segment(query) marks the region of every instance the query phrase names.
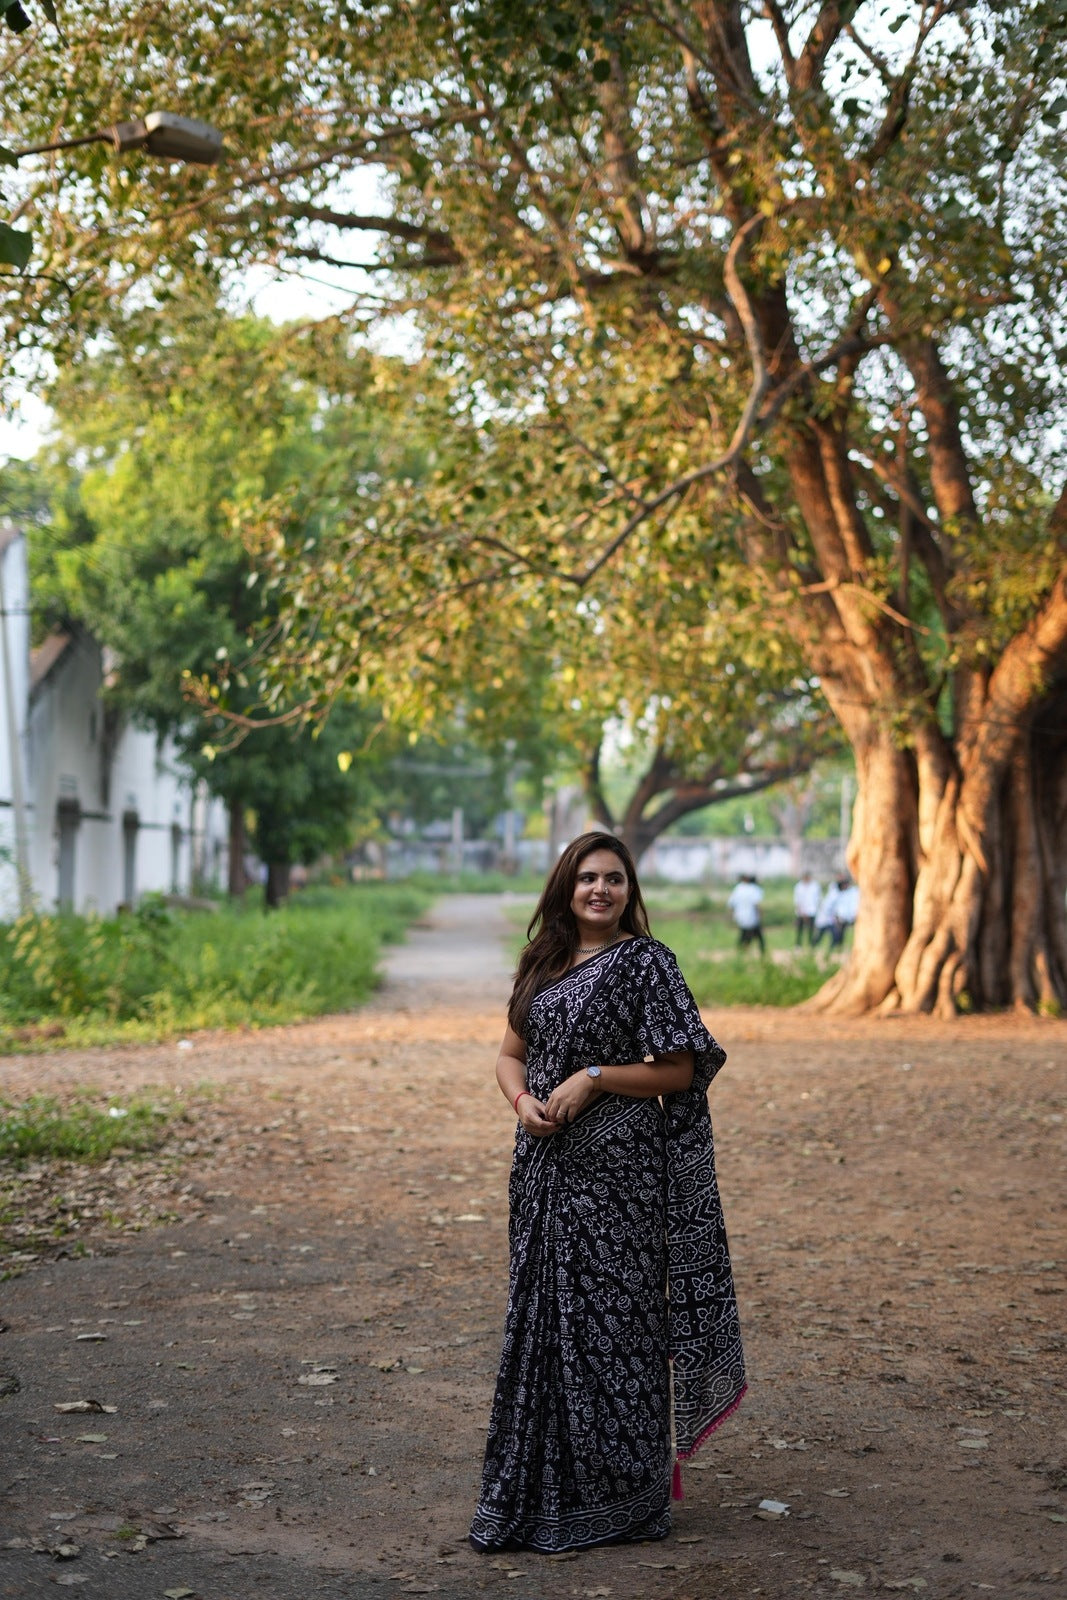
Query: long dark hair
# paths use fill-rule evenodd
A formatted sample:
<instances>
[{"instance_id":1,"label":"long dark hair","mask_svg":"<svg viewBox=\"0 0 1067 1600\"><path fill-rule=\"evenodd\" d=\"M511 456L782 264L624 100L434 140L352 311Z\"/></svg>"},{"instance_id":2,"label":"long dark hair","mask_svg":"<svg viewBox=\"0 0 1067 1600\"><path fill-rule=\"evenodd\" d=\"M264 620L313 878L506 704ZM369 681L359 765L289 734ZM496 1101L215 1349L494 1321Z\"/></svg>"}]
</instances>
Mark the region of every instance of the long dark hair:
<instances>
[{"instance_id":1,"label":"long dark hair","mask_svg":"<svg viewBox=\"0 0 1067 1600\"><path fill-rule=\"evenodd\" d=\"M522 1038L533 998L538 991L569 968L579 944L578 926L571 908L579 866L586 857L601 848L615 853L626 873L631 891L620 921L620 929L632 934L646 935L650 932L646 907L643 900L632 855L624 843L612 834L593 830L582 835L566 846L550 873L526 932L529 941L519 960L508 1012L509 1025Z\"/></svg>"}]
</instances>

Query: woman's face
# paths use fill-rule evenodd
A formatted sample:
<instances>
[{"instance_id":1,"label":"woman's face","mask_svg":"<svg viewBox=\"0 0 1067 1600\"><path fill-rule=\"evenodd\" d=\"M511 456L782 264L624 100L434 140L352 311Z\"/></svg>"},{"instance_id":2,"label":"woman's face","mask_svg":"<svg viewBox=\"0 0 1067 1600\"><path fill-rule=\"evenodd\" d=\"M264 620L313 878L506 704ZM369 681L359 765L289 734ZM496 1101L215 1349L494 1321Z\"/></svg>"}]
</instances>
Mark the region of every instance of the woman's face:
<instances>
[{"instance_id":1,"label":"woman's face","mask_svg":"<svg viewBox=\"0 0 1067 1600\"><path fill-rule=\"evenodd\" d=\"M607 938L615 931L626 907L630 893L630 885L623 862L611 849L599 848L586 855L578 865L570 908L584 937L591 941L595 933Z\"/></svg>"}]
</instances>

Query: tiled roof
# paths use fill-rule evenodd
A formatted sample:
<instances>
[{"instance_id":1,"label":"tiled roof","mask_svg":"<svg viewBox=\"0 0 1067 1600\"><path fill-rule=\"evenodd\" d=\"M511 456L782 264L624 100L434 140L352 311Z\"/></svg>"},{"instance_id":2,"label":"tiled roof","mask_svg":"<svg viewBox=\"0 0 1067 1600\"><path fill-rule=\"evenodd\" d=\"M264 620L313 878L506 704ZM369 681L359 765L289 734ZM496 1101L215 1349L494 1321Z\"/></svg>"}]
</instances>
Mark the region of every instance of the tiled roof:
<instances>
[{"instance_id":1,"label":"tiled roof","mask_svg":"<svg viewBox=\"0 0 1067 1600\"><path fill-rule=\"evenodd\" d=\"M47 637L41 646L31 652L30 663L30 683L31 693L40 686L73 642L73 636L67 632L55 631Z\"/></svg>"}]
</instances>

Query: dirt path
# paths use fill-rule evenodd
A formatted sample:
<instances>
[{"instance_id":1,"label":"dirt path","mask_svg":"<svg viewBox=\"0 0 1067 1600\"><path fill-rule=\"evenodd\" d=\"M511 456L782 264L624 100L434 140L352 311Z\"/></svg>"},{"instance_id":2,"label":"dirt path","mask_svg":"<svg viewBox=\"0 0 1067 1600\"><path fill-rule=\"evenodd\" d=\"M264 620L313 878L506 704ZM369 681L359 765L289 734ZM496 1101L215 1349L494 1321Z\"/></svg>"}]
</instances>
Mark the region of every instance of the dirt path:
<instances>
[{"instance_id":1,"label":"dirt path","mask_svg":"<svg viewBox=\"0 0 1067 1600\"><path fill-rule=\"evenodd\" d=\"M117 1187L133 1170L164 1186L179 1222L138 1232L99 1227L92 1257L38 1260L0 1288L0 1364L21 1386L0 1403L0 1596L54 1595L56 1585L106 1600L145 1600L183 1590L207 1600L358 1600L403 1594L496 1597L821 1600L882 1589L940 1600L1022 1600L1064 1592L1067 1499L1063 1093L1067 1026L1026 1020L838 1024L770 1012L728 1011L707 1019L731 1057L712 1094L720 1167L752 1374L751 1397L697 1460L670 1541L565 1558L479 1558L465 1545L497 1357L506 1277L505 1189L513 1123L490 1078L508 983L498 908L482 898L446 902L392 959L390 984L360 1013L285 1029L148 1048L11 1059L0 1070L7 1092L90 1083L117 1095L142 1084L219 1090L199 1097L188 1157L177 1175L116 1166L116 1225L130 1208ZM55 1402L95 1400L115 1411L60 1415ZM763 1498L789 1504L788 1516L758 1515Z\"/></svg>"}]
</instances>

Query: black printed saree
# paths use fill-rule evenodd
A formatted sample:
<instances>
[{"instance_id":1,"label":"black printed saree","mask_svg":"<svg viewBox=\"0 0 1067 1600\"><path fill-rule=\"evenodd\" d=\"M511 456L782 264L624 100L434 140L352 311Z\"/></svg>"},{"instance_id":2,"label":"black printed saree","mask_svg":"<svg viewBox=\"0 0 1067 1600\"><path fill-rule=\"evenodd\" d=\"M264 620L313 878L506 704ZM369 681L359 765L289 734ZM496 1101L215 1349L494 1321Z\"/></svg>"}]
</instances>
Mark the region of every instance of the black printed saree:
<instances>
[{"instance_id":1,"label":"black printed saree","mask_svg":"<svg viewBox=\"0 0 1067 1600\"><path fill-rule=\"evenodd\" d=\"M511 1275L501 1364L491 1416L479 1506L470 1537L477 1549L529 1548L549 1552L621 1540L661 1538L669 1531L672 1466L672 1372L675 1445L679 1458L687 1458L739 1402L745 1387L743 1356L725 1231L716 1181L706 1090L726 1055L706 1030L671 951L650 937L635 937L574 968L536 996L526 1030L527 1085L542 1100L568 1075L590 1064L626 1063L679 1050L692 1050L697 1065L692 1088L659 1101L604 1094L567 1128L541 1139L518 1128L510 1184Z\"/></svg>"}]
</instances>

